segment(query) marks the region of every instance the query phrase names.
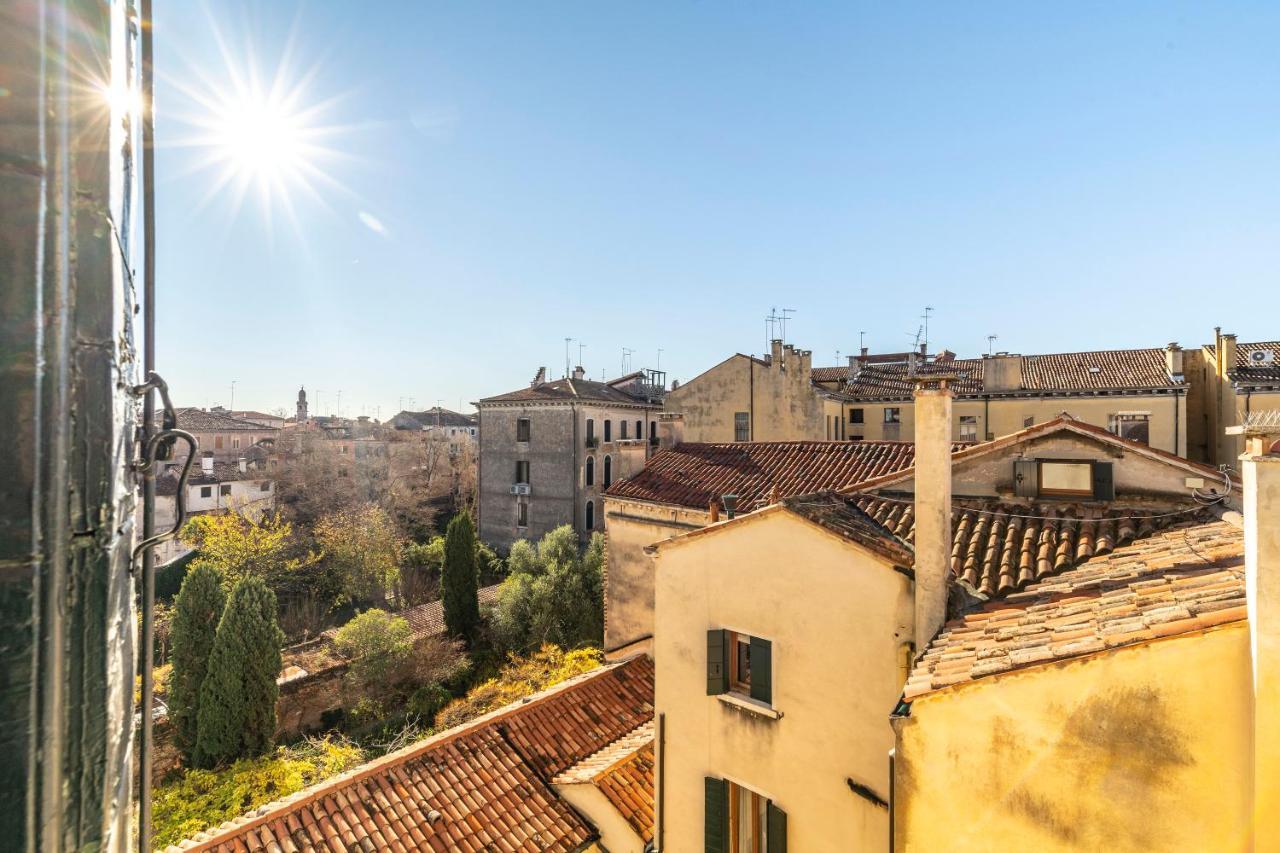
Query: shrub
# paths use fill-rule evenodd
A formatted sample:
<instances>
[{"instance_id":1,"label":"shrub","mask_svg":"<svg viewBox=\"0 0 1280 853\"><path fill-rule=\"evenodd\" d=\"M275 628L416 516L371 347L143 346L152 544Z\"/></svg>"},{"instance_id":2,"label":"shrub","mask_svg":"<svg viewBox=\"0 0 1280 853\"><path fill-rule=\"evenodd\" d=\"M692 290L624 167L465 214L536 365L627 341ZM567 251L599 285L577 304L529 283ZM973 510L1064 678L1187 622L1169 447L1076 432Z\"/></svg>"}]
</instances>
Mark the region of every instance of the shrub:
<instances>
[{"instance_id":1,"label":"shrub","mask_svg":"<svg viewBox=\"0 0 1280 853\"><path fill-rule=\"evenodd\" d=\"M223 614L225 599L217 572L209 565L200 565L193 568L183 581L175 606L170 629L172 648L172 666L166 698L175 734L175 743L187 762L191 760L196 743L198 707L219 622Z\"/></svg>"},{"instance_id":2,"label":"shrub","mask_svg":"<svg viewBox=\"0 0 1280 853\"><path fill-rule=\"evenodd\" d=\"M512 655L496 677L480 684L470 690L465 697L451 702L436 716L435 725L438 730L456 726L571 678L599 667L603 661L603 654L597 649L581 649L568 652L554 645L545 645L536 652L523 659Z\"/></svg>"},{"instance_id":3,"label":"shrub","mask_svg":"<svg viewBox=\"0 0 1280 853\"><path fill-rule=\"evenodd\" d=\"M600 533L594 533L584 553L579 554L576 535L570 526L564 525L548 533L535 550L527 543L518 542L512 547L508 560L510 573L500 589L497 602L490 618L495 640L502 649L523 653L547 643L570 647L601 644L603 637L603 587L604 541Z\"/></svg>"},{"instance_id":4,"label":"shrub","mask_svg":"<svg viewBox=\"0 0 1280 853\"><path fill-rule=\"evenodd\" d=\"M476 542L474 528L469 514L462 512L450 521L446 532L445 557L442 577L444 622L449 635L469 641L474 639L479 624L478 581L476 562Z\"/></svg>"},{"instance_id":5,"label":"shrub","mask_svg":"<svg viewBox=\"0 0 1280 853\"><path fill-rule=\"evenodd\" d=\"M406 707L407 713L428 724L435 719L439 711L453 699L452 695L441 683L431 683L418 688L409 698Z\"/></svg>"},{"instance_id":6,"label":"shrub","mask_svg":"<svg viewBox=\"0 0 1280 853\"><path fill-rule=\"evenodd\" d=\"M365 758L360 749L348 741L326 737L276 749L271 755L238 761L223 770L189 770L181 777L156 789L152 800L156 848L161 849L275 800L289 795L358 764Z\"/></svg>"},{"instance_id":7,"label":"shrub","mask_svg":"<svg viewBox=\"0 0 1280 853\"><path fill-rule=\"evenodd\" d=\"M293 557L296 546L291 525L274 515L265 515L259 519L246 518L234 512L198 515L186 523L181 534L182 541L200 552L191 564L191 569L201 565L209 566L218 572L225 590L230 591L242 578L253 577L274 580L314 562L314 556Z\"/></svg>"},{"instance_id":8,"label":"shrub","mask_svg":"<svg viewBox=\"0 0 1280 853\"><path fill-rule=\"evenodd\" d=\"M340 628L335 637L335 643L339 651L351 659L351 673L364 684L386 684L402 668L413 652L412 631L406 619L377 609L363 612Z\"/></svg>"},{"instance_id":9,"label":"shrub","mask_svg":"<svg viewBox=\"0 0 1280 853\"><path fill-rule=\"evenodd\" d=\"M284 637L277 624L275 596L260 579L251 577L240 581L233 591L218 626L198 704L195 762L202 767L209 767L240 758L263 754L273 745L276 722L277 680L282 666L281 647Z\"/></svg>"},{"instance_id":10,"label":"shrub","mask_svg":"<svg viewBox=\"0 0 1280 853\"><path fill-rule=\"evenodd\" d=\"M324 551L324 558L342 582L342 589L346 600L357 602L385 602L388 594L396 585L399 578L400 543L393 523L387 512L374 504L366 504L360 507L330 514L321 519L315 529L316 538Z\"/></svg>"}]
</instances>

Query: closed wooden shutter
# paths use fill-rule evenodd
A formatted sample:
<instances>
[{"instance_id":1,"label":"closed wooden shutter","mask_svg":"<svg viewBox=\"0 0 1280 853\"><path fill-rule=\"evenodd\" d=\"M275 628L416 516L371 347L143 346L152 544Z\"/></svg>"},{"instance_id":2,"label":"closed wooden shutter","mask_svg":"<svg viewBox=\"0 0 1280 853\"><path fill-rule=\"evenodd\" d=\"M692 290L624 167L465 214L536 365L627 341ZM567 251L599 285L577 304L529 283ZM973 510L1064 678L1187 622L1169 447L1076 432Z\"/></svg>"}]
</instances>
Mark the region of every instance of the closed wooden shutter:
<instances>
[{"instance_id":1,"label":"closed wooden shutter","mask_svg":"<svg viewBox=\"0 0 1280 853\"><path fill-rule=\"evenodd\" d=\"M705 853L729 853L728 824L728 784L725 780L712 777L705 777L705 814L704 845Z\"/></svg>"},{"instance_id":2,"label":"closed wooden shutter","mask_svg":"<svg viewBox=\"0 0 1280 853\"><path fill-rule=\"evenodd\" d=\"M1100 500L1113 500L1115 496L1113 473L1113 464L1109 462L1094 461L1092 466L1093 470L1093 498Z\"/></svg>"},{"instance_id":3,"label":"closed wooden shutter","mask_svg":"<svg viewBox=\"0 0 1280 853\"><path fill-rule=\"evenodd\" d=\"M786 813L769 801L766 808L767 843L765 849L767 853L786 853L787 847L787 818Z\"/></svg>"},{"instance_id":4,"label":"closed wooden shutter","mask_svg":"<svg viewBox=\"0 0 1280 853\"><path fill-rule=\"evenodd\" d=\"M772 685L771 642L757 637L752 637L750 641L751 663L751 675L750 694L752 698L769 704L772 704Z\"/></svg>"},{"instance_id":5,"label":"closed wooden shutter","mask_svg":"<svg viewBox=\"0 0 1280 853\"><path fill-rule=\"evenodd\" d=\"M1038 462L1034 460L1015 460L1013 474L1015 495L1025 497L1038 497Z\"/></svg>"},{"instance_id":6,"label":"closed wooden shutter","mask_svg":"<svg viewBox=\"0 0 1280 853\"><path fill-rule=\"evenodd\" d=\"M727 631L720 629L713 629L707 631L707 695L716 695L728 692L727 639Z\"/></svg>"}]
</instances>

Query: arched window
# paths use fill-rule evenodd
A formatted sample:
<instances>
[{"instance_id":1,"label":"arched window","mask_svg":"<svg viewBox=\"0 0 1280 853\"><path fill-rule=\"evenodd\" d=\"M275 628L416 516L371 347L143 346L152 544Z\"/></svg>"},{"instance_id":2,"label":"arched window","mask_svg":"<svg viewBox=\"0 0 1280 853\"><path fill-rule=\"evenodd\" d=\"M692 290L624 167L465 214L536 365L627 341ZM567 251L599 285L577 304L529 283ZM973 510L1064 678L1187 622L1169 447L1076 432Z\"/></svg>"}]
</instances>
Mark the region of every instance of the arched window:
<instances>
[{"instance_id":1,"label":"arched window","mask_svg":"<svg viewBox=\"0 0 1280 853\"><path fill-rule=\"evenodd\" d=\"M604 457L603 470L603 484L606 489L612 482L611 461L611 457L607 455Z\"/></svg>"},{"instance_id":2,"label":"arched window","mask_svg":"<svg viewBox=\"0 0 1280 853\"><path fill-rule=\"evenodd\" d=\"M585 511L585 528L588 530L594 530L594 501L587 501Z\"/></svg>"},{"instance_id":3,"label":"arched window","mask_svg":"<svg viewBox=\"0 0 1280 853\"><path fill-rule=\"evenodd\" d=\"M656 421L650 421L649 428L649 436L650 440L656 439Z\"/></svg>"},{"instance_id":4,"label":"arched window","mask_svg":"<svg viewBox=\"0 0 1280 853\"><path fill-rule=\"evenodd\" d=\"M603 439L606 443L612 441L612 421L607 419L604 422L604 434Z\"/></svg>"},{"instance_id":5,"label":"arched window","mask_svg":"<svg viewBox=\"0 0 1280 853\"><path fill-rule=\"evenodd\" d=\"M594 469L595 465L594 461L594 457L588 457L585 466L585 485L590 486L594 485Z\"/></svg>"}]
</instances>

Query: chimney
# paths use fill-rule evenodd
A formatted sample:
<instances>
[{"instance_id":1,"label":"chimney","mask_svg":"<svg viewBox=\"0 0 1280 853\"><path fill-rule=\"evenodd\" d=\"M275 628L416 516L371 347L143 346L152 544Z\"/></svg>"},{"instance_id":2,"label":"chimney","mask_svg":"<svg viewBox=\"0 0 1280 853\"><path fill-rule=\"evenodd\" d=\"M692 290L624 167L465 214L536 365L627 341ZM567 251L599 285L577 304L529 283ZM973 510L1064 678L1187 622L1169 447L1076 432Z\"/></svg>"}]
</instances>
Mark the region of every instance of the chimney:
<instances>
[{"instance_id":1,"label":"chimney","mask_svg":"<svg viewBox=\"0 0 1280 853\"><path fill-rule=\"evenodd\" d=\"M585 369L580 365L574 368L572 372L572 378L575 380L583 380L585 376Z\"/></svg>"},{"instance_id":2,"label":"chimney","mask_svg":"<svg viewBox=\"0 0 1280 853\"><path fill-rule=\"evenodd\" d=\"M781 339L773 339L771 342L771 365L776 367L781 365L783 356L783 344Z\"/></svg>"},{"instance_id":3,"label":"chimney","mask_svg":"<svg viewBox=\"0 0 1280 853\"><path fill-rule=\"evenodd\" d=\"M860 357L852 355L848 355L848 366L847 377L850 379L856 378L862 370L862 361Z\"/></svg>"},{"instance_id":4,"label":"chimney","mask_svg":"<svg viewBox=\"0 0 1280 853\"><path fill-rule=\"evenodd\" d=\"M927 356L927 342L921 342L919 345L919 356L923 357Z\"/></svg>"},{"instance_id":5,"label":"chimney","mask_svg":"<svg viewBox=\"0 0 1280 853\"><path fill-rule=\"evenodd\" d=\"M201 459L201 470L203 475L210 475L213 473L214 463L214 457L212 451L205 451Z\"/></svg>"},{"instance_id":6,"label":"chimney","mask_svg":"<svg viewBox=\"0 0 1280 853\"><path fill-rule=\"evenodd\" d=\"M709 513L709 524L716 524L719 520L719 514L720 508L718 500L713 498L709 503L708 509Z\"/></svg>"},{"instance_id":7,"label":"chimney","mask_svg":"<svg viewBox=\"0 0 1280 853\"><path fill-rule=\"evenodd\" d=\"M537 371L534 378L530 383L530 387L537 387L546 383L546 370L545 366L540 366Z\"/></svg>"},{"instance_id":8,"label":"chimney","mask_svg":"<svg viewBox=\"0 0 1280 853\"><path fill-rule=\"evenodd\" d=\"M1222 334L1218 352L1219 366L1218 364L1219 375L1223 378L1227 377L1228 372L1235 369L1237 354L1237 336L1233 334Z\"/></svg>"},{"instance_id":9,"label":"chimney","mask_svg":"<svg viewBox=\"0 0 1280 853\"><path fill-rule=\"evenodd\" d=\"M238 458L238 466L240 473L246 473L247 469L247 458L242 456Z\"/></svg>"},{"instance_id":10,"label":"chimney","mask_svg":"<svg viewBox=\"0 0 1280 853\"><path fill-rule=\"evenodd\" d=\"M1246 587L1252 663L1254 746L1254 806L1256 837L1262 838L1275 831L1270 824L1280 812L1280 787L1274 783L1280 776L1280 411L1255 411L1242 425L1228 428L1227 433L1244 437L1245 449L1240 458L1243 487L1243 514Z\"/></svg>"},{"instance_id":11,"label":"chimney","mask_svg":"<svg viewBox=\"0 0 1280 853\"><path fill-rule=\"evenodd\" d=\"M907 359L908 365L908 376L913 377L917 374L917 367L918 357L916 351L912 351L907 353L908 357Z\"/></svg>"},{"instance_id":12,"label":"chimney","mask_svg":"<svg viewBox=\"0 0 1280 853\"><path fill-rule=\"evenodd\" d=\"M984 356L984 368L983 383L985 391L1012 391L1021 390L1023 385L1023 358L1020 354L998 353L991 356Z\"/></svg>"},{"instance_id":13,"label":"chimney","mask_svg":"<svg viewBox=\"0 0 1280 853\"><path fill-rule=\"evenodd\" d=\"M809 350L801 350L796 352L799 357L799 368L797 372L797 378L804 386L810 384L812 376L812 352Z\"/></svg>"},{"instance_id":14,"label":"chimney","mask_svg":"<svg viewBox=\"0 0 1280 853\"><path fill-rule=\"evenodd\" d=\"M915 434L915 500L914 633L916 654L922 653L945 621L952 545L951 520L952 489L951 478L951 429L953 393L947 385L947 379L940 379L933 388L920 384L914 394Z\"/></svg>"},{"instance_id":15,"label":"chimney","mask_svg":"<svg viewBox=\"0 0 1280 853\"><path fill-rule=\"evenodd\" d=\"M658 414L658 425L659 449L664 450L671 449L683 443L685 423L683 413L664 413Z\"/></svg>"},{"instance_id":16,"label":"chimney","mask_svg":"<svg viewBox=\"0 0 1280 853\"><path fill-rule=\"evenodd\" d=\"M1165 349L1165 355L1166 367L1168 374L1172 377L1181 377L1183 374L1183 351L1177 342L1169 342Z\"/></svg>"}]
</instances>

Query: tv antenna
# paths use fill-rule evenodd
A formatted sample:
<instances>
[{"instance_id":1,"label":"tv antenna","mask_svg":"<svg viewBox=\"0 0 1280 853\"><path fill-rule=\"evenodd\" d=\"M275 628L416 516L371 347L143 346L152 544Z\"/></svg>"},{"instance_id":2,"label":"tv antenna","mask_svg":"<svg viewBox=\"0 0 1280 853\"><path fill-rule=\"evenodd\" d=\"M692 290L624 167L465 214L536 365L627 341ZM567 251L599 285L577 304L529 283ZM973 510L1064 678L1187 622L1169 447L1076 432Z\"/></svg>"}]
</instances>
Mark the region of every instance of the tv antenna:
<instances>
[{"instance_id":1,"label":"tv antenna","mask_svg":"<svg viewBox=\"0 0 1280 853\"><path fill-rule=\"evenodd\" d=\"M998 334L990 334L987 336L988 346L988 354L989 356L993 354L993 347L994 343L998 338Z\"/></svg>"},{"instance_id":2,"label":"tv antenna","mask_svg":"<svg viewBox=\"0 0 1280 853\"><path fill-rule=\"evenodd\" d=\"M925 348L925 354L928 350L929 336L928 331L930 316L934 310L932 306L926 305L922 316L923 322L922 330L923 332L923 341Z\"/></svg>"},{"instance_id":3,"label":"tv antenna","mask_svg":"<svg viewBox=\"0 0 1280 853\"><path fill-rule=\"evenodd\" d=\"M570 374L570 344L574 339L570 337L564 337L565 347L565 371L564 375L567 379Z\"/></svg>"},{"instance_id":4,"label":"tv antenna","mask_svg":"<svg viewBox=\"0 0 1280 853\"><path fill-rule=\"evenodd\" d=\"M626 347L622 347L621 375L626 375L630 372L631 356L635 351L634 349Z\"/></svg>"},{"instance_id":5,"label":"tv antenna","mask_svg":"<svg viewBox=\"0 0 1280 853\"><path fill-rule=\"evenodd\" d=\"M661 356L663 352L663 348L657 348L657 356L655 366L655 371L660 371Z\"/></svg>"},{"instance_id":6,"label":"tv antenna","mask_svg":"<svg viewBox=\"0 0 1280 853\"><path fill-rule=\"evenodd\" d=\"M583 363L582 353L586 346L585 344L580 341L578 343L578 361L577 366L581 367Z\"/></svg>"},{"instance_id":7,"label":"tv antenna","mask_svg":"<svg viewBox=\"0 0 1280 853\"><path fill-rule=\"evenodd\" d=\"M860 354L865 348L865 336L866 332L864 330L859 332L859 346Z\"/></svg>"}]
</instances>

